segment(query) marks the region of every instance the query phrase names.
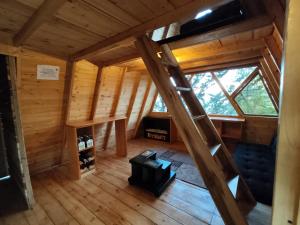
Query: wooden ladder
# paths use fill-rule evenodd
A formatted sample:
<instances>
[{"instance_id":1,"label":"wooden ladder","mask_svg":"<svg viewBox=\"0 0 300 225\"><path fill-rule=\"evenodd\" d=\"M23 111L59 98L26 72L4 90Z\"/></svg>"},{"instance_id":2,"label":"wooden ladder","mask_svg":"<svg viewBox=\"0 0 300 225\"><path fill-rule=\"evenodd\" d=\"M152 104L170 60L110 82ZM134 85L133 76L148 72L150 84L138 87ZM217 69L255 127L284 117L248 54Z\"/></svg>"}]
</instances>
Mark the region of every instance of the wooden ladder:
<instances>
[{"instance_id":1,"label":"wooden ladder","mask_svg":"<svg viewBox=\"0 0 300 225\"><path fill-rule=\"evenodd\" d=\"M223 142L214 126L194 93L190 84L181 70L177 62L168 45L159 46L145 35L136 39L136 45L149 72L158 89L159 92L167 106L169 111L173 118L180 134L190 154L194 160L213 199L226 225L244 225L248 224L245 216L252 210L256 203L248 187L237 168L229 152Z\"/></svg>"}]
</instances>

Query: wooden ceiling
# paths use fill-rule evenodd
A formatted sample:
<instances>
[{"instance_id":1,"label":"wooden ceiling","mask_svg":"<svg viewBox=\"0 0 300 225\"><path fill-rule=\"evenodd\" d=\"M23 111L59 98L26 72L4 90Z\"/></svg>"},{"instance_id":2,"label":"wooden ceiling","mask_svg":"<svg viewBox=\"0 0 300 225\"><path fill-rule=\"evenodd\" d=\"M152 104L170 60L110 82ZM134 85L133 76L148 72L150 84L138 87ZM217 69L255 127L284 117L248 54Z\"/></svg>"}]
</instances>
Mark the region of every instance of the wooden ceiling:
<instances>
[{"instance_id":1,"label":"wooden ceiling","mask_svg":"<svg viewBox=\"0 0 300 225\"><path fill-rule=\"evenodd\" d=\"M190 15L196 14L198 10L230 1L228 0L211 0L207 1L199 0L98 0L0 0L0 42L17 45L65 58L72 56L79 58L84 56L114 41L116 42L133 36L139 33L142 34L146 32L175 21L179 18ZM132 52L132 48L124 45L123 50L130 53Z\"/></svg>"},{"instance_id":2,"label":"wooden ceiling","mask_svg":"<svg viewBox=\"0 0 300 225\"><path fill-rule=\"evenodd\" d=\"M187 69L198 68L202 66L231 62L239 60L245 60L254 59L258 62L258 58L262 56L262 52L266 47L265 39L274 33L274 25L268 25L256 29L239 33L232 35L226 36L222 38L203 43L173 50L173 53L183 69ZM132 70L142 70L146 68L141 58L137 55L134 59L116 63L119 66L125 66ZM115 55L118 50L117 47L112 54L110 51L101 54L102 59L112 57L113 60L113 54ZM134 48L134 45L127 47Z\"/></svg>"}]
</instances>

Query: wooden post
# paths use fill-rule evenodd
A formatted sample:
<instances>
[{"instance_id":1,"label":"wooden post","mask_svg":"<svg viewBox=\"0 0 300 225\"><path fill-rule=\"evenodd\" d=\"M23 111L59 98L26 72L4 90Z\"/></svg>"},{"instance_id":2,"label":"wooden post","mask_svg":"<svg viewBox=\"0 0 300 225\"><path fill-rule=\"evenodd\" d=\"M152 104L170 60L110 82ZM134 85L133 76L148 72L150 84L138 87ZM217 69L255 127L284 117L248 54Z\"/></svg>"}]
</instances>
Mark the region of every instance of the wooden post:
<instances>
[{"instance_id":1,"label":"wooden post","mask_svg":"<svg viewBox=\"0 0 300 225\"><path fill-rule=\"evenodd\" d=\"M286 23L285 52L283 67L283 75L281 84L280 108L279 129L279 133L277 149L276 172L275 179L275 186L273 204L273 212L272 225L299 225L299 220L300 216L299 212L300 206L299 202L300 190L300 140L299 136L300 132L300 92L299 88L300 80L299 71L300 73L299 53L300 49L299 45L300 41L300 29L299 31L300 15L298 11L300 7L300 0L290 0L289 3Z\"/></svg>"},{"instance_id":2,"label":"wooden post","mask_svg":"<svg viewBox=\"0 0 300 225\"><path fill-rule=\"evenodd\" d=\"M118 91L115 97L114 102L112 106L112 110L111 111L110 116L115 116L118 106L120 98L122 91L122 89L125 77L126 68L124 68L122 73L121 76L120 85L119 83ZM107 148L111 132L113 124L113 122L109 122L107 126L106 132L103 143L103 149L105 150Z\"/></svg>"},{"instance_id":3,"label":"wooden post","mask_svg":"<svg viewBox=\"0 0 300 225\"><path fill-rule=\"evenodd\" d=\"M90 120L93 120L94 119L96 115L95 116L96 112L98 103L100 92L101 81L102 75L102 67L98 66L98 70L96 82L94 92L94 96L93 98L91 111L90 116Z\"/></svg>"},{"instance_id":4,"label":"wooden post","mask_svg":"<svg viewBox=\"0 0 300 225\"><path fill-rule=\"evenodd\" d=\"M127 124L126 119L121 119L123 120L116 120L115 123L116 142L116 152L117 156L124 157L128 156L127 155L127 134L126 130Z\"/></svg>"}]
</instances>

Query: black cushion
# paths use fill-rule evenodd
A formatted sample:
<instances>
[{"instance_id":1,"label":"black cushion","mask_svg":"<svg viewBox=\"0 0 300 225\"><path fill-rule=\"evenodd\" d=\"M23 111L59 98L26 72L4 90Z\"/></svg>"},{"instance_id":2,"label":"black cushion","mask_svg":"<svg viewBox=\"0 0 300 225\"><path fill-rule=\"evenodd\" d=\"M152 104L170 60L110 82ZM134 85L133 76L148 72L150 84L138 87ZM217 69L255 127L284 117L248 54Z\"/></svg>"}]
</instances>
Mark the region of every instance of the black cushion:
<instances>
[{"instance_id":1,"label":"black cushion","mask_svg":"<svg viewBox=\"0 0 300 225\"><path fill-rule=\"evenodd\" d=\"M272 148L276 149L276 141L275 146L269 145L247 144L238 144L235 151L234 155L234 159L242 175L245 179L256 200L260 202L265 204L272 205L273 187L274 182L275 162L275 155Z\"/></svg>"}]
</instances>

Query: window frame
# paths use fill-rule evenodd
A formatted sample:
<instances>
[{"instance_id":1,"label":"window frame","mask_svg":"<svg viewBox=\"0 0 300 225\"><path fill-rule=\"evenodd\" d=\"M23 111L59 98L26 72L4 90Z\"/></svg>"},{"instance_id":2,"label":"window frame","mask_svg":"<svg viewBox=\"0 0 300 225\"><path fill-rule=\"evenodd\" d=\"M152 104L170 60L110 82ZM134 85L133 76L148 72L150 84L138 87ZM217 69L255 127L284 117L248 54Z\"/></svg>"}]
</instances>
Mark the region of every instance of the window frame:
<instances>
[{"instance_id":1,"label":"window frame","mask_svg":"<svg viewBox=\"0 0 300 225\"><path fill-rule=\"evenodd\" d=\"M188 73L189 69L183 71L186 77L188 75L192 76L188 79L189 83L195 75L201 73L205 73L207 72L211 74L212 78L217 84L220 88L224 94L226 98L238 114L236 116L228 115L218 115L216 116L233 117L241 117L245 116L250 117L267 117L274 118L278 117L279 112L276 106L268 85L262 73L261 66L257 63L249 63L247 64L231 66L227 66L215 68L200 69L189 72ZM236 97L248 86L250 82L258 76L259 76L262 82L272 104L274 108L278 115L271 115L249 114L245 113L240 106L236 100ZM243 80L240 84L231 94L228 92L218 77L214 73L219 71L226 70L246 68L248 67L257 67L245 80ZM151 107L150 113L159 114L165 114L163 115L169 114L167 106L167 112L154 112L153 110L154 106L159 94L157 91ZM207 114L210 116L214 116L217 114Z\"/></svg>"}]
</instances>

